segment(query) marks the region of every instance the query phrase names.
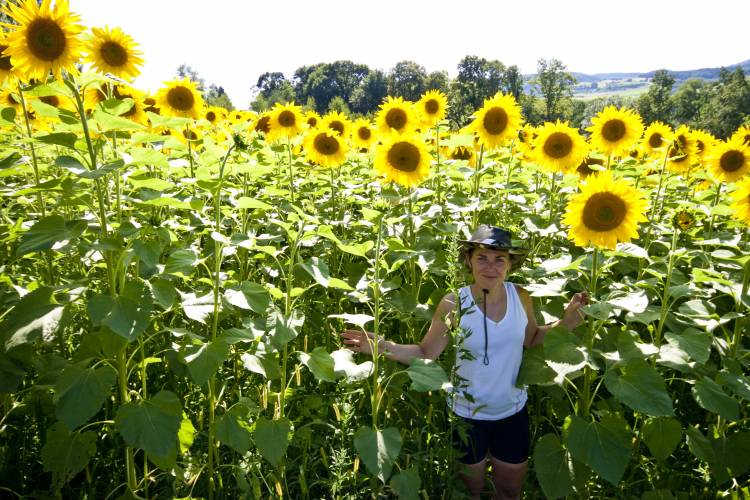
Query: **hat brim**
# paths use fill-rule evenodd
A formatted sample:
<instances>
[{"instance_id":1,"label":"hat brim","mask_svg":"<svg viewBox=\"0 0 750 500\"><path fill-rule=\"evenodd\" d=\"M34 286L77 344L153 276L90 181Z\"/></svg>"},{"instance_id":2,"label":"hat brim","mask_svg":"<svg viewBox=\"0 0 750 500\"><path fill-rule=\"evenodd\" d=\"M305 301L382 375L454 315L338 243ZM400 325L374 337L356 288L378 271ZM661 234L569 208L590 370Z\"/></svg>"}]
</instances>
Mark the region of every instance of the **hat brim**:
<instances>
[{"instance_id":1,"label":"hat brim","mask_svg":"<svg viewBox=\"0 0 750 500\"><path fill-rule=\"evenodd\" d=\"M512 267L518 267L525 259L530 250L520 247L496 245L488 244L470 240L457 240L462 246L461 250L466 251L472 248L481 248L493 250L507 251L510 255L511 259Z\"/></svg>"}]
</instances>

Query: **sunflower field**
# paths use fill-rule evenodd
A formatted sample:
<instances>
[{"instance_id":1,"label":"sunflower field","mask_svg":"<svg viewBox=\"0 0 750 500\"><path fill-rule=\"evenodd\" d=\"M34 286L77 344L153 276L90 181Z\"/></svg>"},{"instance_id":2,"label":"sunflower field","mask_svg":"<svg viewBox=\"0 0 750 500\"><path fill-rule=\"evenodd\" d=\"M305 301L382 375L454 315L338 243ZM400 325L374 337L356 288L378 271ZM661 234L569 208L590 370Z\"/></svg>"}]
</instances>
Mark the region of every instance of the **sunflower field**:
<instances>
[{"instance_id":1,"label":"sunflower field","mask_svg":"<svg viewBox=\"0 0 750 500\"><path fill-rule=\"evenodd\" d=\"M446 403L460 346L454 346L437 361L415 360L407 367L380 356L361 357L344 348L339 334L347 328L362 328L400 343L418 343L428 328L436 303L469 279L458 260L458 244L479 222L508 227L531 254L511 278L533 295L540 325L558 319L572 293L588 291L585 322L574 331L552 329L541 345L527 350L517 383L528 386L533 446L524 494L529 498L741 498L750 494L750 389L748 345L750 293L750 126L721 141L700 130L649 124L629 109L605 108L584 132L563 122L529 126L512 96L499 94L487 100L464 130L450 130L445 121L446 96L431 90L417 103L390 96L372 121L336 113L321 116L288 102L262 114L207 107L193 81L169 81L152 96L129 86L143 61L134 40L117 28L84 28L65 1L25 0L5 6L8 23L0 40L0 178L0 497L12 498L464 498L451 437L456 426Z\"/></svg>"}]
</instances>

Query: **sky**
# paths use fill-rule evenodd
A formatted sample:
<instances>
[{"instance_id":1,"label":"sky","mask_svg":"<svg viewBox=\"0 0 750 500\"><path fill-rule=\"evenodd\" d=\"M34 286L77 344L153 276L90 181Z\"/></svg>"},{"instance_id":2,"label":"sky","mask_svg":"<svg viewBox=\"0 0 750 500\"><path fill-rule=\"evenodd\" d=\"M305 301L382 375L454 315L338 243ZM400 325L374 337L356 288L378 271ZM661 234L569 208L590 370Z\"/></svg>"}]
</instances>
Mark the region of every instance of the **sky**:
<instances>
[{"instance_id":1,"label":"sky","mask_svg":"<svg viewBox=\"0 0 750 500\"><path fill-rule=\"evenodd\" d=\"M444 70L454 78L458 62L467 54L518 66L522 73L535 73L538 58L559 58L573 73L644 72L659 69L682 70L726 66L750 59L747 22L750 17L750 3L746 0L534 0L459 0L379 0L373 3L354 0L232 0L70 0L70 8L86 27L119 27L135 39L146 61L134 86L147 91L159 90L163 82L174 79L178 65L187 63L206 81L223 87L237 108L247 108L253 97L252 87L264 72L283 72L288 79L298 67L337 60L349 60L388 72L398 61L413 60L430 72Z\"/></svg>"}]
</instances>

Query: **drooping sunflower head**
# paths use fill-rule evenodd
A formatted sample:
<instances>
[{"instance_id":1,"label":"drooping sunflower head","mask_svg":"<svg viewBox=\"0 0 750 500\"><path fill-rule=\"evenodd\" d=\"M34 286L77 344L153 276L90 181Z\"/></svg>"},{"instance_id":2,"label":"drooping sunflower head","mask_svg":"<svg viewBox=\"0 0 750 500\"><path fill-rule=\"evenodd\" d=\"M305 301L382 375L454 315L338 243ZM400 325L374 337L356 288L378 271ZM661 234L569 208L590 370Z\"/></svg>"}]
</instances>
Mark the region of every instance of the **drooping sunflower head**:
<instances>
[{"instance_id":1,"label":"drooping sunflower head","mask_svg":"<svg viewBox=\"0 0 750 500\"><path fill-rule=\"evenodd\" d=\"M703 130L697 129L691 131L690 138L694 145L695 155L694 160L698 163L704 161L708 154L713 148L717 141L717 139L711 134Z\"/></svg>"},{"instance_id":2,"label":"drooping sunflower head","mask_svg":"<svg viewBox=\"0 0 750 500\"><path fill-rule=\"evenodd\" d=\"M254 123L253 129L257 132L266 135L270 130L270 114L267 112L259 115Z\"/></svg>"},{"instance_id":3,"label":"drooping sunflower head","mask_svg":"<svg viewBox=\"0 0 750 500\"><path fill-rule=\"evenodd\" d=\"M131 81L140 74L140 68L143 64L142 53L136 49L137 45L132 37L125 33L119 28L110 29L106 26L102 28L92 28L92 34L86 45L86 59L90 62L94 69L102 73L108 73L127 81Z\"/></svg>"},{"instance_id":4,"label":"drooping sunflower head","mask_svg":"<svg viewBox=\"0 0 750 500\"><path fill-rule=\"evenodd\" d=\"M659 121L655 121L648 126L645 131L640 143L641 149L645 154L651 157L656 157L664 154L665 149L670 145L673 139L673 132L670 126Z\"/></svg>"},{"instance_id":5,"label":"drooping sunflower head","mask_svg":"<svg viewBox=\"0 0 750 500\"><path fill-rule=\"evenodd\" d=\"M312 163L325 168L334 168L339 166L345 161L348 150L345 139L335 132L326 128L314 128L308 130L304 139L304 150L306 158Z\"/></svg>"},{"instance_id":6,"label":"drooping sunflower head","mask_svg":"<svg viewBox=\"0 0 750 500\"><path fill-rule=\"evenodd\" d=\"M406 187L416 186L429 175L430 155L423 141L415 134L400 135L396 134L387 135L382 143L376 147L375 160L375 169L385 177L385 182L392 181Z\"/></svg>"},{"instance_id":7,"label":"drooping sunflower head","mask_svg":"<svg viewBox=\"0 0 750 500\"><path fill-rule=\"evenodd\" d=\"M606 155L621 156L628 154L635 146L643 132L643 124L640 116L628 109L619 109L614 106L607 106L602 111L592 118L592 125L587 130L591 132L590 141L593 148Z\"/></svg>"},{"instance_id":8,"label":"drooping sunflower head","mask_svg":"<svg viewBox=\"0 0 750 500\"><path fill-rule=\"evenodd\" d=\"M581 179L585 179L589 176L593 174L606 170L604 159L598 157L592 156L588 156L576 167L575 172Z\"/></svg>"},{"instance_id":9,"label":"drooping sunflower head","mask_svg":"<svg viewBox=\"0 0 750 500\"><path fill-rule=\"evenodd\" d=\"M646 209L648 204L643 194L626 180L614 178L609 170L588 177L580 186L580 192L572 196L567 205L566 213L563 218L563 222L570 226L568 237L577 245L582 247L590 244L602 248L615 249L618 242L627 242L638 236L638 223L646 221Z\"/></svg>"},{"instance_id":10,"label":"drooping sunflower head","mask_svg":"<svg viewBox=\"0 0 750 500\"><path fill-rule=\"evenodd\" d=\"M469 166L474 167L476 164L476 154L475 150L471 147L461 145L456 146L447 148L447 157L451 160L462 160L467 162Z\"/></svg>"},{"instance_id":11,"label":"drooping sunflower head","mask_svg":"<svg viewBox=\"0 0 750 500\"><path fill-rule=\"evenodd\" d=\"M735 182L747 175L750 170L750 148L743 143L740 138L730 139L728 141L720 142L714 146L707 159L710 171L714 178L719 181L731 182Z\"/></svg>"},{"instance_id":12,"label":"drooping sunflower head","mask_svg":"<svg viewBox=\"0 0 750 500\"><path fill-rule=\"evenodd\" d=\"M352 128L351 137L353 145L361 150L369 150L376 141L377 137L373 126L368 120L361 118L356 120Z\"/></svg>"},{"instance_id":13,"label":"drooping sunflower head","mask_svg":"<svg viewBox=\"0 0 750 500\"><path fill-rule=\"evenodd\" d=\"M392 133L407 134L415 130L418 125L412 102L406 101L401 97L393 97L389 96L381 105L375 119L377 126L382 135Z\"/></svg>"},{"instance_id":14,"label":"drooping sunflower head","mask_svg":"<svg viewBox=\"0 0 750 500\"><path fill-rule=\"evenodd\" d=\"M22 0L18 3L8 3L4 9L5 13L19 25L10 25L12 30L8 35L7 41L8 46L3 55L10 56L12 66L17 69L19 76L26 80L32 79L45 80L51 71L59 81L62 77L62 71L76 73L75 65L79 60L82 48L80 37L83 28L79 23L79 16L68 11L68 0L57 0L52 8L52 0L43 0L40 6L36 0Z\"/></svg>"},{"instance_id":15,"label":"drooping sunflower head","mask_svg":"<svg viewBox=\"0 0 750 500\"><path fill-rule=\"evenodd\" d=\"M346 137L348 136L352 125L350 120L343 113L336 111L332 111L323 116L320 127L330 129L338 133L342 137Z\"/></svg>"},{"instance_id":16,"label":"drooping sunflower head","mask_svg":"<svg viewBox=\"0 0 750 500\"><path fill-rule=\"evenodd\" d=\"M547 122L537 130L537 135L533 142L533 156L537 163L550 172L565 172L577 167L588 154L589 148L585 140L576 129L568 126L567 122L563 123L558 121L554 123Z\"/></svg>"},{"instance_id":17,"label":"drooping sunflower head","mask_svg":"<svg viewBox=\"0 0 750 500\"><path fill-rule=\"evenodd\" d=\"M675 140L667 149L667 167L673 172L685 175L689 174L694 162L694 155L690 154L684 149L680 147L678 142Z\"/></svg>"},{"instance_id":18,"label":"drooping sunflower head","mask_svg":"<svg viewBox=\"0 0 750 500\"><path fill-rule=\"evenodd\" d=\"M7 80L16 78L16 71L12 63L10 56L4 53L9 46L8 43L9 43L4 34L0 35L0 85L4 83Z\"/></svg>"},{"instance_id":19,"label":"drooping sunflower head","mask_svg":"<svg viewBox=\"0 0 750 500\"><path fill-rule=\"evenodd\" d=\"M479 109L469 127L477 136L480 144L489 150L502 145L507 141L515 139L522 124L521 111L513 95L498 93L491 98L485 100L483 107Z\"/></svg>"},{"instance_id":20,"label":"drooping sunflower head","mask_svg":"<svg viewBox=\"0 0 750 500\"><path fill-rule=\"evenodd\" d=\"M155 96L156 104L159 108L162 115L168 116L185 117L196 119L200 118L204 107L204 102L202 96L195 83L187 78L182 78L184 79L165 82L165 86L160 89Z\"/></svg>"},{"instance_id":21,"label":"drooping sunflower head","mask_svg":"<svg viewBox=\"0 0 750 500\"><path fill-rule=\"evenodd\" d=\"M684 232L689 230L695 226L696 219L694 214L687 210L678 210L674 215L672 219L673 226L678 229Z\"/></svg>"},{"instance_id":22,"label":"drooping sunflower head","mask_svg":"<svg viewBox=\"0 0 750 500\"><path fill-rule=\"evenodd\" d=\"M732 139L740 138L745 145L750 146L750 125L743 125L732 135Z\"/></svg>"},{"instance_id":23,"label":"drooping sunflower head","mask_svg":"<svg viewBox=\"0 0 750 500\"><path fill-rule=\"evenodd\" d=\"M276 103L274 107L270 112L269 131L266 135L267 140L272 142L283 139L291 139L300 133L307 125L304 119L301 107L292 102L286 104Z\"/></svg>"},{"instance_id":24,"label":"drooping sunflower head","mask_svg":"<svg viewBox=\"0 0 750 500\"><path fill-rule=\"evenodd\" d=\"M0 108L10 107L14 109L17 115L23 113L23 109L20 98L16 89L12 87L5 87L0 94Z\"/></svg>"},{"instance_id":25,"label":"drooping sunflower head","mask_svg":"<svg viewBox=\"0 0 750 500\"><path fill-rule=\"evenodd\" d=\"M732 193L733 203L730 208L733 210L734 217L750 226L750 177L748 177L735 184L735 189Z\"/></svg>"},{"instance_id":26,"label":"drooping sunflower head","mask_svg":"<svg viewBox=\"0 0 750 500\"><path fill-rule=\"evenodd\" d=\"M439 122L445 118L446 113L448 106L447 96L438 90L430 90L422 96L416 105L418 115L423 126L427 128L433 127Z\"/></svg>"}]
</instances>

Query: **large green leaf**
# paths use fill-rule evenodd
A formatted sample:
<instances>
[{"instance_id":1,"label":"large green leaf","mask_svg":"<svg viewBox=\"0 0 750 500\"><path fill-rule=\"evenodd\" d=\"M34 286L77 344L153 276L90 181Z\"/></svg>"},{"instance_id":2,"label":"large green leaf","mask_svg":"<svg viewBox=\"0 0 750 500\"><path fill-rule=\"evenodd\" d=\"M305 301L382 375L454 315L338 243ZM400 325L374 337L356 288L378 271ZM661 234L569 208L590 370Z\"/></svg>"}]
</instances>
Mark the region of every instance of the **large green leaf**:
<instances>
[{"instance_id":1,"label":"large green leaf","mask_svg":"<svg viewBox=\"0 0 750 500\"><path fill-rule=\"evenodd\" d=\"M298 336L299 330L304 323L304 316L299 310L293 309L292 316L288 318L280 311L276 309L269 314L267 320L267 328L271 336L271 342L277 349L281 349L292 340Z\"/></svg>"},{"instance_id":2,"label":"large green leaf","mask_svg":"<svg viewBox=\"0 0 750 500\"><path fill-rule=\"evenodd\" d=\"M204 343L200 345L190 345L185 348L184 359L188 367L189 372L194 382L199 385L205 384L210 377L214 375L228 357L229 353L229 346L222 338L217 338L216 340Z\"/></svg>"},{"instance_id":3,"label":"large green leaf","mask_svg":"<svg viewBox=\"0 0 750 500\"><path fill-rule=\"evenodd\" d=\"M376 475L384 484L391 475L393 465L400 452L402 441L401 435L398 429L391 427L381 430L374 430L369 427L363 426L356 433L354 437L354 445L359 455L370 473Z\"/></svg>"},{"instance_id":4,"label":"large green leaf","mask_svg":"<svg viewBox=\"0 0 750 500\"><path fill-rule=\"evenodd\" d=\"M682 428L679 422L675 418L661 417L648 419L644 424L641 431L643 440L646 444L654 457L658 460L664 461L670 456L682 438Z\"/></svg>"},{"instance_id":5,"label":"large green leaf","mask_svg":"<svg viewBox=\"0 0 750 500\"><path fill-rule=\"evenodd\" d=\"M18 249L18 255L24 255L31 252L62 248L74 241L83 233L87 225L85 221L72 221L66 222L62 216L58 215L51 215L40 219L26 232L22 234L20 243Z\"/></svg>"},{"instance_id":6,"label":"large green leaf","mask_svg":"<svg viewBox=\"0 0 750 500\"><path fill-rule=\"evenodd\" d=\"M747 401L750 401L750 382L746 377L729 372L723 369L718 375L718 381L723 385L727 386L737 395L743 398Z\"/></svg>"},{"instance_id":7,"label":"large green leaf","mask_svg":"<svg viewBox=\"0 0 750 500\"><path fill-rule=\"evenodd\" d=\"M335 362L332 356L322 346L317 346L310 354L302 352L299 353L300 360L313 374L317 380L332 382L336 381L337 377L334 371Z\"/></svg>"},{"instance_id":8,"label":"large green leaf","mask_svg":"<svg viewBox=\"0 0 750 500\"><path fill-rule=\"evenodd\" d=\"M418 500L422 497L418 494L421 487L421 479L417 467L415 466L407 470L403 470L392 477L389 484L401 500Z\"/></svg>"},{"instance_id":9,"label":"large green leaf","mask_svg":"<svg viewBox=\"0 0 750 500\"><path fill-rule=\"evenodd\" d=\"M672 401L668 393L663 379L657 370L642 359L632 358L625 366L620 369L621 373L618 374L616 369L609 370L604 377L604 383L608 390L621 402L640 412L655 416L669 416L674 415Z\"/></svg>"},{"instance_id":10,"label":"large green leaf","mask_svg":"<svg viewBox=\"0 0 750 500\"><path fill-rule=\"evenodd\" d=\"M54 295L54 290L49 287L40 287L22 297L15 305L13 309L0 324L0 338L3 342L6 350L25 344L32 343L41 337L44 341L50 341L59 328L65 306L56 302Z\"/></svg>"},{"instance_id":11,"label":"large green leaf","mask_svg":"<svg viewBox=\"0 0 750 500\"><path fill-rule=\"evenodd\" d=\"M353 382L365 379L371 375L374 366L372 361L368 361L358 364L354 361L354 357L352 351L345 349L340 349L331 353L331 356L334 360L334 372L338 375L344 376L348 382Z\"/></svg>"},{"instance_id":12,"label":"large green leaf","mask_svg":"<svg viewBox=\"0 0 750 500\"><path fill-rule=\"evenodd\" d=\"M64 370L55 384L55 412L58 418L65 423L69 429L74 429L89 420L93 415L97 413L109 395L116 379L116 372L108 366L102 366L98 368L83 368L78 365L71 365Z\"/></svg>"},{"instance_id":13,"label":"large green leaf","mask_svg":"<svg viewBox=\"0 0 750 500\"><path fill-rule=\"evenodd\" d=\"M573 458L586 464L600 476L616 486L624 473L632 453L631 434L626 421L616 413L605 413L598 422L588 422L575 415L567 417L565 427L565 443Z\"/></svg>"},{"instance_id":14,"label":"large green leaf","mask_svg":"<svg viewBox=\"0 0 750 500\"><path fill-rule=\"evenodd\" d=\"M728 420L735 421L739 419L739 403L733 398L725 393L719 384L707 377L696 382L692 389L693 396L700 406L709 411L720 415Z\"/></svg>"},{"instance_id":15,"label":"large green leaf","mask_svg":"<svg viewBox=\"0 0 750 500\"><path fill-rule=\"evenodd\" d=\"M588 363L585 347L581 343L578 337L568 330L562 327L556 327L546 333L543 343L546 363L555 371L557 375L554 381L558 384L562 384L566 378L571 379L576 377Z\"/></svg>"},{"instance_id":16,"label":"large green leaf","mask_svg":"<svg viewBox=\"0 0 750 500\"><path fill-rule=\"evenodd\" d=\"M32 353L29 345L27 344L6 353L0 346L0 393L15 392L26 375L26 367L30 364ZM13 355L20 352L24 352L26 359L18 359Z\"/></svg>"},{"instance_id":17,"label":"large green leaf","mask_svg":"<svg viewBox=\"0 0 750 500\"><path fill-rule=\"evenodd\" d=\"M133 341L143 333L149 325L152 306L152 298L149 288L140 280L131 280L126 282L121 294L116 297L104 294L96 295L88 300L87 307L90 319L95 326L103 325L129 341Z\"/></svg>"},{"instance_id":18,"label":"large green leaf","mask_svg":"<svg viewBox=\"0 0 750 500\"><path fill-rule=\"evenodd\" d=\"M702 364L708 360L713 339L711 335L703 331L692 328L688 328L683 331L676 333L668 330L665 334L667 341L686 353L695 361Z\"/></svg>"},{"instance_id":19,"label":"large green leaf","mask_svg":"<svg viewBox=\"0 0 750 500\"><path fill-rule=\"evenodd\" d=\"M90 460L96 453L97 435L91 431L86 431L82 433L71 433L62 422L57 422L47 430L46 440L41 452L42 463L44 470L56 474L60 483L64 483L83 470Z\"/></svg>"},{"instance_id":20,"label":"large green leaf","mask_svg":"<svg viewBox=\"0 0 750 500\"><path fill-rule=\"evenodd\" d=\"M711 442L714 451L715 463L711 465L711 471L714 475L720 484L742 476L750 469L750 432L744 431L738 431L723 437L718 437Z\"/></svg>"},{"instance_id":21,"label":"large green leaf","mask_svg":"<svg viewBox=\"0 0 750 500\"><path fill-rule=\"evenodd\" d=\"M54 133L35 137L36 141L46 144L63 146L71 149L75 149L75 144L78 137L75 133L65 132Z\"/></svg>"},{"instance_id":22,"label":"large green leaf","mask_svg":"<svg viewBox=\"0 0 750 500\"><path fill-rule=\"evenodd\" d=\"M572 471L566 451L555 434L549 433L540 438L535 445L533 457L535 473L544 493L547 498L557 498L569 495L573 493Z\"/></svg>"},{"instance_id":23,"label":"large green leaf","mask_svg":"<svg viewBox=\"0 0 750 500\"><path fill-rule=\"evenodd\" d=\"M548 366L545 360L544 345L539 345L524 350L522 362L516 381L517 386L521 387L525 385L551 385L555 383L556 372Z\"/></svg>"},{"instance_id":24,"label":"large green leaf","mask_svg":"<svg viewBox=\"0 0 750 500\"><path fill-rule=\"evenodd\" d=\"M715 452L709 440L696 428L692 426L688 426L686 429L686 438L689 450L700 460L710 463L716 463L716 459Z\"/></svg>"},{"instance_id":25,"label":"large green leaf","mask_svg":"<svg viewBox=\"0 0 750 500\"><path fill-rule=\"evenodd\" d=\"M181 249L170 254L165 265L164 273L169 274L181 274L185 276L189 276L195 267L199 264L200 260L196 252L191 249Z\"/></svg>"},{"instance_id":26,"label":"large green leaf","mask_svg":"<svg viewBox=\"0 0 750 500\"><path fill-rule=\"evenodd\" d=\"M252 372L260 374L269 379L275 379L279 378L281 374L278 357L277 353L266 349L265 345L261 343L254 353L243 353L241 357L244 367Z\"/></svg>"},{"instance_id":27,"label":"large green leaf","mask_svg":"<svg viewBox=\"0 0 750 500\"><path fill-rule=\"evenodd\" d=\"M225 299L231 304L242 309L251 310L260 314L264 314L270 303L270 295L267 289L263 286L259 284L245 281L236 288L227 289L224 294Z\"/></svg>"},{"instance_id":28,"label":"large green leaf","mask_svg":"<svg viewBox=\"0 0 750 500\"><path fill-rule=\"evenodd\" d=\"M166 457L175 449L182 420L182 410L180 401L174 393L167 391L161 391L152 398L141 402L124 404L118 408L115 420L115 427L128 445L139 448L158 457Z\"/></svg>"},{"instance_id":29,"label":"large green leaf","mask_svg":"<svg viewBox=\"0 0 750 500\"><path fill-rule=\"evenodd\" d=\"M249 413L249 407L239 404L234 406L228 411L216 419L215 426L216 436L218 440L234 449L239 453L243 454L249 449L251 442L251 428L248 417Z\"/></svg>"},{"instance_id":30,"label":"large green leaf","mask_svg":"<svg viewBox=\"0 0 750 500\"><path fill-rule=\"evenodd\" d=\"M289 444L289 434L292 428L292 424L288 419L284 418L277 420L270 420L261 417L257 421L254 434L254 438L256 446L265 459L275 467L278 465L286 452Z\"/></svg>"},{"instance_id":31,"label":"large green leaf","mask_svg":"<svg viewBox=\"0 0 750 500\"><path fill-rule=\"evenodd\" d=\"M407 370L407 374L412 381L411 389L416 391L423 392L438 390L442 389L447 390L452 387L447 375L441 366L434 361L427 359L414 358Z\"/></svg>"},{"instance_id":32,"label":"large green leaf","mask_svg":"<svg viewBox=\"0 0 750 500\"><path fill-rule=\"evenodd\" d=\"M181 306L186 316L193 320L204 324L208 324L209 320L212 316L214 311L214 299L213 292L209 290L205 295L198 296L194 293L180 293L181 301ZM219 307L221 310L221 301L219 301Z\"/></svg>"},{"instance_id":33,"label":"large green leaf","mask_svg":"<svg viewBox=\"0 0 750 500\"><path fill-rule=\"evenodd\" d=\"M102 132L106 132L114 130L140 130L145 128L144 126L131 120L114 115L98 109L96 109L93 114L93 118L98 126L99 130Z\"/></svg>"}]
</instances>

